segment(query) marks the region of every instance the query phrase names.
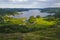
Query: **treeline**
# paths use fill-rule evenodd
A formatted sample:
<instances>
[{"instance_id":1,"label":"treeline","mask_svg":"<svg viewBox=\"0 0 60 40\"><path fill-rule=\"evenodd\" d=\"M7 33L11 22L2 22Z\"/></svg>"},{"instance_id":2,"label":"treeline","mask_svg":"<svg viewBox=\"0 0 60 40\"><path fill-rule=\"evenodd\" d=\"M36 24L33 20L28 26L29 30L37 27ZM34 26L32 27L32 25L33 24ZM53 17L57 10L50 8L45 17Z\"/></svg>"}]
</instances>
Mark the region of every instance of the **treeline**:
<instances>
[{"instance_id":1,"label":"treeline","mask_svg":"<svg viewBox=\"0 0 60 40\"><path fill-rule=\"evenodd\" d=\"M58 18L60 18L60 8L44 8L46 9L42 9L41 12L52 13L53 13L56 15L52 15Z\"/></svg>"},{"instance_id":2,"label":"treeline","mask_svg":"<svg viewBox=\"0 0 60 40\"><path fill-rule=\"evenodd\" d=\"M57 22L56 23L57 19L49 18L43 18L38 15L36 17L32 16L28 19L24 17L25 18L15 18L7 16L0 17L0 32L3 33L10 33L19 32L23 32L23 33L35 31L48 28L53 27L54 27Z\"/></svg>"}]
</instances>

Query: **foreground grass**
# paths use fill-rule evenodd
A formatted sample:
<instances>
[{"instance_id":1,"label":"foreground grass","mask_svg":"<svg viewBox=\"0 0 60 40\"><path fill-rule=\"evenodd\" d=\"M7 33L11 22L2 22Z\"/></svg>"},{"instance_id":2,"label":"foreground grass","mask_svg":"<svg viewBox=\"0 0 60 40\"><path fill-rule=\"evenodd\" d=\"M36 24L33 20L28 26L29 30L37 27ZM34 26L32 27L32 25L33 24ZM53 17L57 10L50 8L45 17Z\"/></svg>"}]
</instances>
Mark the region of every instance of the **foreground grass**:
<instances>
[{"instance_id":1,"label":"foreground grass","mask_svg":"<svg viewBox=\"0 0 60 40\"><path fill-rule=\"evenodd\" d=\"M60 27L56 27L58 28L48 28L39 30L34 32L24 33L0 33L0 40L60 40Z\"/></svg>"}]
</instances>

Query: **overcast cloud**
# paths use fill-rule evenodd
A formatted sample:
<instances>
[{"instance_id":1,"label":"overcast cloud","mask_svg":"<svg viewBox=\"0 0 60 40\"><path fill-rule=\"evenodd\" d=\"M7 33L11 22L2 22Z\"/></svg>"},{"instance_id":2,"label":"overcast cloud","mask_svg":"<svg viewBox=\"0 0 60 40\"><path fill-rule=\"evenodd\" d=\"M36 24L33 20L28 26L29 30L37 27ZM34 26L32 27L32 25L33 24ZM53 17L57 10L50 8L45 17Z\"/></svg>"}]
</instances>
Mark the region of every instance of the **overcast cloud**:
<instances>
[{"instance_id":1,"label":"overcast cloud","mask_svg":"<svg viewBox=\"0 0 60 40\"><path fill-rule=\"evenodd\" d=\"M60 0L0 0L0 8L39 8L52 7L60 7Z\"/></svg>"}]
</instances>

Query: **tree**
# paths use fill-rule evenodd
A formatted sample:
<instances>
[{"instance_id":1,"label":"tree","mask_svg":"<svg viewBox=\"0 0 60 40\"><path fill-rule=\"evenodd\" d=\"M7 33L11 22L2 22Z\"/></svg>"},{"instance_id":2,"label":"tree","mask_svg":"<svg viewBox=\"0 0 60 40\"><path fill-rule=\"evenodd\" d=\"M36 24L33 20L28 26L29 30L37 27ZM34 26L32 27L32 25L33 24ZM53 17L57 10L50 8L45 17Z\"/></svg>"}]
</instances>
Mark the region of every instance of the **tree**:
<instances>
[{"instance_id":1,"label":"tree","mask_svg":"<svg viewBox=\"0 0 60 40\"><path fill-rule=\"evenodd\" d=\"M29 16L31 17L27 20L31 23L34 23L35 21L35 17L33 16Z\"/></svg>"},{"instance_id":2,"label":"tree","mask_svg":"<svg viewBox=\"0 0 60 40\"><path fill-rule=\"evenodd\" d=\"M4 21L3 17L0 16L0 23L1 25Z\"/></svg>"},{"instance_id":3,"label":"tree","mask_svg":"<svg viewBox=\"0 0 60 40\"><path fill-rule=\"evenodd\" d=\"M56 21L56 19L53 15L49 15L45 17L46 19L44 20L49 21Z\"/></svg>"},{"instance_id":4,"label":"tree","mask_svg":"<svg viewBox=\"0 0 60 40\"><path fill-rule=\"evenodd\" d=\"M36 18L41 18L40 15L37 15Z\"/></svg>"}]
</instances>

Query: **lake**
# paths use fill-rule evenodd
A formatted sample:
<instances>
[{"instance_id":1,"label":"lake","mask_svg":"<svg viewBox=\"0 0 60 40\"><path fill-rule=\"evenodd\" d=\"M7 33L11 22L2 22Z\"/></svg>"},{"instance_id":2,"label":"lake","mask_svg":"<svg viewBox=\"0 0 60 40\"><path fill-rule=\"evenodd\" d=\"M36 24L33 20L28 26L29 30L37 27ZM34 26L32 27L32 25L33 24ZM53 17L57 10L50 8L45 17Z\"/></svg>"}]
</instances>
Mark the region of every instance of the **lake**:
<instances>
[{"instance_id":1,"label":"lake","mask_svg":"<svg viewBox=\"0 0 60 40\"><path fill-rule=\"evenodd\" d=\"M51 14L47 13L43 13L39 11L41 10L30 10L28 11L19 12L18 11L19 15L14 16L15 18L19 18L24 17L29 18L30 16L34 16L41 15L39 16L44 17ZM19 13L23 13L21 14Z\"/></svg>"}]
</instances>

